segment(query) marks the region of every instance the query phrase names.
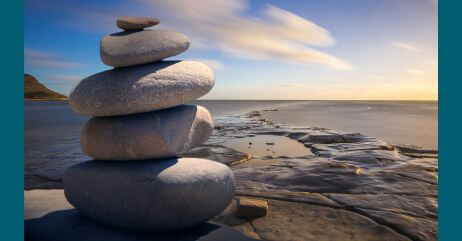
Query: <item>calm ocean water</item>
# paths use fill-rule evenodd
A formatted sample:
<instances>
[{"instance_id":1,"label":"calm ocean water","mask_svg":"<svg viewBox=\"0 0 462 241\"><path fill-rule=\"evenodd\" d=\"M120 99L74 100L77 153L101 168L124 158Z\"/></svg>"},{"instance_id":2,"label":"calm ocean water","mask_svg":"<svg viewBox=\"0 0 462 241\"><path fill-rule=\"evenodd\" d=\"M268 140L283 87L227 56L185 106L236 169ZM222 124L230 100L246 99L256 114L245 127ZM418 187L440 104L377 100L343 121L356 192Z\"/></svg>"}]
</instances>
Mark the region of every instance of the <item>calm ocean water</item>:
<instances>
[{"instance_id":1,"label":"calm ocean water","mask_svg":"<svg viewBox=\"0 0 462 241\"><path fill-rule=\"evenodd\" d=\"M431 148L437 148L438 102L381 102L359 101L251 101L199 100L192 103L201 105L209 109L213 116L224 116L247 112L252 110L271 109L278 109L278 111L263 113L269 118L279 122L297 125L323 127L340 130L360 132L369 135L374 136L394 144L398 143L420 145ZM79 144L80 133L84 123L90 117L77 115L70 110L67 102L34 102L26 101L24 106L25 122L25 135L24 140L26 169L47 168L46 163L54 163L51 166L64 161L79 160L88 158L81 152Z\"/></svg>"},{"instance_id":2,"label":"calm ocean water","mask_svg":"<svg viewBox=\"0 0 462 241\"><path fill-rule=\"evenodd\" d=\"M314 127L321 127L344 131L351 131L358 132L381 139L391 144L408 144L421 146L427 148L438 149L438 102L432 101L333 101L305 101L303 102L293 103L280 108L278 112L265 112L265 116L272 120L279 122L296 125L306 125Z\"/></svg>"}]
</instances>

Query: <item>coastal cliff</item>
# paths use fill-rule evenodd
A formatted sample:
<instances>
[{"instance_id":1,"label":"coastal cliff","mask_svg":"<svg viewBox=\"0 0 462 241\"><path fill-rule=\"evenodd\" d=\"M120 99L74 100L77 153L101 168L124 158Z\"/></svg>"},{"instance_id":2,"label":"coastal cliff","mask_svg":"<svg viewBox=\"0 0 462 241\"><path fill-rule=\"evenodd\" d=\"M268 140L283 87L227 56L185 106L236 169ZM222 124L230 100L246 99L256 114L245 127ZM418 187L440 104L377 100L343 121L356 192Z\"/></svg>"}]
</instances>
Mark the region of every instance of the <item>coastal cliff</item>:
<instances>
[{"instance_id":1,"label":"coastal cliff","mask_svg":"<svg viewBox=\"0 0 462 241\"><path fill-rule=\"evenodd\" d=\"M44 85L39 82L35 77L29 74L24 74L24 99L27 100L65 100L69 99L66 96L49 89Z\"/></svg>"}]
</instances>

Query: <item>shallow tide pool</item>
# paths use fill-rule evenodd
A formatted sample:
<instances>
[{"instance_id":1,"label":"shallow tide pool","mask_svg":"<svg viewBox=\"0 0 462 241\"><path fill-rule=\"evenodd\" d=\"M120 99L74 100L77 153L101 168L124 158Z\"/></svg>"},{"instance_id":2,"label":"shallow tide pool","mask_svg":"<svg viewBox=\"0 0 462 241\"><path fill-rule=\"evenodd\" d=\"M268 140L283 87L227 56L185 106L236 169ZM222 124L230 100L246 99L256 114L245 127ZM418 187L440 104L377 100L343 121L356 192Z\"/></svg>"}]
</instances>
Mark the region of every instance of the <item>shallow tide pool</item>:
<instances>
[{"instance_id":1,"label":"shallow tide pool","mask_svg":"<svg viewBox=\"0 0 462 241\"><path fill-rule=\"evenodd\" d=\"M282 136L268 135L260 135L258 136L241 138L237 138L228 140L223 143L226 146L241 152L247 153L253 156L259 156L263 157L265 156L280 157L278 156L297 157L304 156L312 154L309 148L306 147L302 144L297 141L287 137Z\"/></svg>"}]
</instances>

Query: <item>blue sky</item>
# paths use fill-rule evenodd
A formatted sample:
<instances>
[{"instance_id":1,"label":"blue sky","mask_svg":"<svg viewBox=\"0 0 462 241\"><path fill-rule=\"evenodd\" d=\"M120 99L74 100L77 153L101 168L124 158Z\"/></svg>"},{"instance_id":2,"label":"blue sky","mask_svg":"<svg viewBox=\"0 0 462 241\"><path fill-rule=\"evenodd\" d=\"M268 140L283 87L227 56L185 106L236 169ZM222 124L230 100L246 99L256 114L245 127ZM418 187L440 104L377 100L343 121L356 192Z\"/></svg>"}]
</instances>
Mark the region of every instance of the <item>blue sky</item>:
<instances>
[{"instance_id":1,"label":"blue sky","mask_svg":"<svg viewBox=\"0 0 462 241\"><path fill-rule=\"evenodd\" d=\"M102 63L99 56L99 41L104 35L121 31L114 25L118 16L146 16L159 18L162 22L153 28L170 30L185 33L191 38L192 44L186 52L170 59L198 60L207 63L215 70L216 84L213 90L203 98L210 99L368 99L391 100L437 100L438 86L438 47L438 8L436 0L337 0L309 1L289 0L271 1L249 0L116 0L112 1L34 0L25 0L24 19L24 71L33 75L50 88L65 94L81 79L93 74L111 68Z\"/></svg>"}]
</instances>

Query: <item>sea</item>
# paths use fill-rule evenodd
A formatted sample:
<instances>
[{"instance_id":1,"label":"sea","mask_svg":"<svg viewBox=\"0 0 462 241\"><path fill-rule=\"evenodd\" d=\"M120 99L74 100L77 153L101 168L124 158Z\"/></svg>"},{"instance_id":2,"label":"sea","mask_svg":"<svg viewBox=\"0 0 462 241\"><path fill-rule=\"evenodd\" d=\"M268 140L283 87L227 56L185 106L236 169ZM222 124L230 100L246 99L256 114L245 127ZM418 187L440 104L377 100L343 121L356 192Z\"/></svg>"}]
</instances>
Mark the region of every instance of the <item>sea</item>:
<instances>
[{"instance_id":1,"label":"sea","mask_svg":"<svg viewBox=\"0 0 462 241\"><path fill-rule=\"evenodd\" d=\"M206 107L214 117L222 117L233 118L233 116L256 110L267 110L262 112L265 118L278 122L300 126L321 127L338 130L358 132L384 140L391 144L400 144L415 145L431 149L438 149L438 102L434 101L292 101L276 100L272 101L250 100L198 100L190 103ZM62 162L77 162L88 158L81 152L79 142L80 134L84 124L90 117L75 114L71 110L67 101L25 101L24 108L24 122L25 165L26 169L53 167Z\"/></svg>"}]
</instances>

